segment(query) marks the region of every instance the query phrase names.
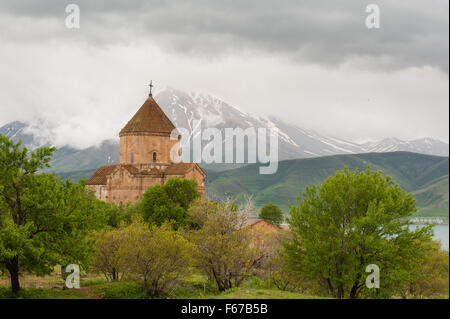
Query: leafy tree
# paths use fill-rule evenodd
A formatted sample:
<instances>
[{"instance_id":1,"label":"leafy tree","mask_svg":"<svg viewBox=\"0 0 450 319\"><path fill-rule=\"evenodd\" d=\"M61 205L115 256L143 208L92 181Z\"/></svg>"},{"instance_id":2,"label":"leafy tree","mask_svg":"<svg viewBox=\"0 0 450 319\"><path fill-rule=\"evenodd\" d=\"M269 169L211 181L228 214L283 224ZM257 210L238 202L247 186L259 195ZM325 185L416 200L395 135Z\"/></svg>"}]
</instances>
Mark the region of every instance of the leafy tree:
<instances>
[{"instance_id":1,"label":"leafy tree","mask_svg":"<svg viewBox=\"0 0 450 319\"><path fill-rule=\"evenodd\" d=\"M195 180L175 178L171 178L164 184L163 188L167 195L173 203L180 206L185 210L187 210L190 204L196 199L200 197L200 194L197 189L197 183Z\"/></svg>"},{"instance_id":2,"label":"leafy tree","mask_svg":"<svg viewBox=\"0 0 450 319\"><path fill-rule=\"evenodd\" d=\"M127 276L142 283L147 293L152 297L158 296L166 293L177 285L181 279L187 275L190 267L192 245L182 236L180 232L172 229L171 225L166 223L158 227L154 225L149 228L147 225L136 219L128 226L124 230L123 242L118 252L124 263Z\"/></svg>"},{"instance_id":3,"label":"leafy tree","mask_svg":"<svg viewBox=\"0 0 450 319\"><path fill-rule=\"evenodd\" d=\"M191 202L200 197L200 194L197 189L197 184L195 181L191 180L176 178L170 178L164 186L157 185L152 187L149 187L143 195L142 201L140 205L143 215L145 221L151 224L162 225L164 222L171 221L175 229L186 223L187 213L187 208Z\"/></svg>"},{"instance_id":4,"label":"leafy tree","mask_svg":"<svg viewBox=\"0 0 450 319\"><path fill-rule=\"evenodd\" d=\"M210 280L216 283L220 292L240 285L242 281L254 273L255 268L259 265L264 256L258 246L252 246L252 238L248 229L244 228L245 224L246 212L241 211L235 211L233 203L219 203L211 201L196 201L188 210L189 217L195 224L199 225L199 229L191 231L189 235L190 240L194 243L196 248L193 252L195 259L196 266L203 270Z\"/></svg>"},{"instance_id":5,"label":"leafy tree","mask_svg":"<svg viewBox=\"0 0 450 319\"><path fill-rule=\"evenodd\" d=\"M28 272L43 275L49 274L57 264L84 263L91 251L90 244L85 237L87 231L101 222L94 209L96 200L92 193L86 191L82 185L72 183L68 181L64 182L52 174L37 174L38 170L48 167L54 148L42 147L30 153L26 147L22 148L20 142L16 144L8 138L0 135L0 268L7 271L10 275L12 292L16 294L20 290L19 275L23 272Z\"/></svg>"},{"instance_id":6,"label":"leafy tree","mask_svg":"<svg viewBox=\"0 0 450 319\"><path fill-rule=\"evenodd\" d=\"M130 224L133 216L137 215L139 213L139 209L137 204L127 203L124 205L118 205L114 203L107 203L102 201L98 201L98 206L97 210L105 216L106 222L105 226L113 227L114 228L118 228L123 223Z\"/></svg>"},{"instance_id":7,"label":"leafy tree","mask_svg":"<svg viewBox=\"0 0 450 319\"><path fill-rule=\"evenodd\" d=\"M414 198L396 185L390 177L383 177L380 171L374 172L369 168L364 172L351 171L346 168L328 179L320 186L308 187L298 205L290 207L290 221L293 239L286 244L287 253L291 265L303 271L307 277L325 285L331 295L338 298L357 298L363 290L364 295L370 297L389 297L395 292L395 288L412 280L427 251L427 247L432 235L432 227L425 227L412 231L407 227L411 224L408 219L416 210ZM380 268L381 276L380 289L365 289L366 267L370 264L375 264Z\"/></svg>"},{"instance_id":8,"label":"leafy tree","mask_svg":"<svg viewBox=\"0 0 450 319\"><path fill-rule=\"evenodd\" d=\"M274 224L279 225L283 222L283 213L281 209L276 205L272 203L269 203L262 207L262 208L260 212L259 217Z\"/></svg>"}]
</instances>

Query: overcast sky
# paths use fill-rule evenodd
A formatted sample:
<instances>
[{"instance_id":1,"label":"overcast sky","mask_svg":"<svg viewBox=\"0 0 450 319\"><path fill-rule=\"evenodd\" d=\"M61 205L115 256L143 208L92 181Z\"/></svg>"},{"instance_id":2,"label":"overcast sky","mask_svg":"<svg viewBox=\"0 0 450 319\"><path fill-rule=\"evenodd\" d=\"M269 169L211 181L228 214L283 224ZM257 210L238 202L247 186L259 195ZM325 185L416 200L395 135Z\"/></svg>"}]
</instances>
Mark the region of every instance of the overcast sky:
<instances>
[{"instance_id":1,"label":"overcast sky","mask_svg":"<svg viewBox=\"0 0 450 319\"><path fill-rule=\"evenodd\" d=\"M0 126L14 120L33 121L44 118L59 144L68 143L80 147L92 145L106 138L116 137L120 129L143 102L148 92L147 82L152 79L157 86L167 85L184 90L201 90L210 92L242 110L258 115L272 114L306 128L357 142L392 137L404 139L431 137L448 142L449 117L449 21L447 0L420 0L376 1L349 0L333 1L206 0L192 1L104 0L100 1L0 0ZM76 3L81 10L80 29L67 29L65 7L70 3ZM366 28L366 6L372 2L380 6L380 29Z\"/></svg>"}]
</instances>

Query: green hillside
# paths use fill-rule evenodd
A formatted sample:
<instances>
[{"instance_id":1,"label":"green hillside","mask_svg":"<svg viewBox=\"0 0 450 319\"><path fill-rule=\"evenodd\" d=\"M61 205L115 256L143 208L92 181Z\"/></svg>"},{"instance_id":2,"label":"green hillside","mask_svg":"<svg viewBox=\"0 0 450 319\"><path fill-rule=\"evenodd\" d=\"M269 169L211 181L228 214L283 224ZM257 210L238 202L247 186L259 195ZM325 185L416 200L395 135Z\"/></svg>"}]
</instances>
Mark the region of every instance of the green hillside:
<instances>
[{"instance_id":1,"label":"green hillside","mask_svg":"<svg viewBox=\"0 0 450 319\"><path fill-rule=\"evenodd\" d=\"M413 193L416 198L418 203L421 216L442 216L444 217L449 215L449 176L447 175L431 182L426 184L424 187L418 190Z\"/></svg>"},{"instance_id":2,"label":"green hillside","mask_svg":"<svg viewBox=\"0 0 450 319\"><path fill-rule=\"evenodd\" d=\"M61 172L56 174L62 177L61 178L65 180L68 179L76 183L81 179L88 179L93 175L96 170L97 169L92 169L88 170L84 170L67 172Z\"/></svg>"},{"instance_id":3,"label":"green hillside","mask_svg":"<svg viewBox=\"0 0 450 319\"><path fill-rule=\"evenodd\" d=\"M56 170L58 172L64 172L69 174L75 171L82 171L91 170L102 165L118 163L119 159L118 144L113 141L105 141L97 146L93 146L86 149L80 150L69 149L63 148L58 150L54 155L51 162L52 169Z\"/></svg>"},{"instance_id":4,"label":"green hillside","mask_svg":"<svg viewBox=\"0 0 450 319\"><path fill-rule=\"evenodd\" d=\"M341 155L304 159L291 160L279 162L277 173L272 175L259 175L259 164L253 164L240 168L223 172L208 172L206 188L208 196L216 199L233 198L239 201L246 195L252 195L256 205L261 206L269 202L276 203L286 210L286 202L295 203L297 197L301 195L307 185L320 184L329 176L342 169L346 166L351 169L363 170L369 165L375 170L382 170L384 174L392 176L397 183L407 191L416 194L418 201L418 206L425 208L429 211L439 210L439 216L444 212L448 217L448 187L449 161L447 157L440 157L404 152L395 152L391 153L377 153L346 155Z\"/></svg>"}]
</instances>

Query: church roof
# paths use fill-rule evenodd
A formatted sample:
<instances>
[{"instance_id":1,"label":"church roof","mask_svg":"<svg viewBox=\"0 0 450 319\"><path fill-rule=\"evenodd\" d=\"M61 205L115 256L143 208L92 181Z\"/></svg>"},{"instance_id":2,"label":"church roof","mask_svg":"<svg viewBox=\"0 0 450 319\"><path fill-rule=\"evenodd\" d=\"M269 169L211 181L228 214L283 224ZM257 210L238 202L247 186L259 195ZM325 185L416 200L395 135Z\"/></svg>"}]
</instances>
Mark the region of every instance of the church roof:
<instances>
[{"instance_id":1,"label":"church roof","mask_svg":"<svg viewBox=\"0 0 450 319\"><path fill-rule=\"evenodd\" d=\"M201 169L199 170L206 175L204 172L197 163L185 163L181 162L179 163L175 163L171 165L168 167L167 168L164 173L167 175L177 175L186 173L197 166Z\"/></svg>"},{"instance_id":2,"label":"church roof","mask_svg":"<svg viewBox=\"0 0 450 319\"><path fill-rule=\"evenodd\" d=\"M175 163L167 167L167 168L164 172L160 171L154 167L149 170L139 170L138 168L131 164L104 165L99 168L86 183L86 185L107 185L107 176L113 173L116 168L122 168L128 171L132 175L164 175L168 177L172 175L183 175L187 173L192 169L198 167L200 172L206 176L206 174L200 167L197 163Z\"/></svg>"},{"instance_id":3,"label":"church roof","mask_svg":"<svg viewBox=\"0 0 450 319\"><path fill-rule=\"evenodd\" d=\"M111 174L119 165L104 165L99 168L98 169L86 183L86 185L106 185L107 181L107 180L106 176Z\"/></svg>"},{"instance_id":4,"label":"church roof","mask_svg":"<svg viewBox=\"0 0 450 319\"><path fill-rule=\"evenodd\" d=\"M175 128L175 127L168 117L165 114L153 98L151 94L141 107L131 119L120 132L119 136L126 133L157 133L170 134Z\"/></svg>"}]
</instances>

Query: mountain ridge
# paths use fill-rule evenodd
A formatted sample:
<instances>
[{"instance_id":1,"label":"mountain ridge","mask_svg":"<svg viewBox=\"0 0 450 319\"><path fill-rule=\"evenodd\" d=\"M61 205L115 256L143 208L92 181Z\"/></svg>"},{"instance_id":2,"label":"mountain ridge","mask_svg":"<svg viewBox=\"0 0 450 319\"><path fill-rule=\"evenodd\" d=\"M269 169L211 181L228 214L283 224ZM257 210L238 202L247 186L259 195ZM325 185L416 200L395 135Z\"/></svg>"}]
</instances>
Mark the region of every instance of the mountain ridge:
<instances>
[{"instance_id":1,"label":"mountain ridge","mask_svg":"<svg viewBox=\"0 0 450 319\"><path fill-rule=\"evenodd\" d=\"M281 120L275 116L260 117L244 112L213 95L195 92L185 92L171 88L167 88L158 92L155 98L160 106L176 127L186 128L189 132L193 133L194 120L202 120L202 128L216 127L222 130L228 127L232 128L239 127L244 129L248 127L279 128L279 152L278 161L300 158L309 158L340 154L354 154L375 152L406 151L439 156L448 156L448 144L431 138L423 138L410 141L405 141L395 138L388 138L380 141L360 144L351 142L335 137L325 136L311 130L305 129ZM105 140L98 145L80 149L73 148L69 145L63 145L55 152L52 164L57 171L77 171L97 168L101 165L118 163L119 157L119 144L118 139ZM51 136L43 136L34 134L45 121L39 121L29 124L19 121L15 121L0 127L0 134L10 136L14 141L23 140L24 145L32 149L44 145L53 145ZM215 170L225 170L241 166L244 164L209 164L201 163L203 168ZM245 145L234 146L233 152L239 147L246 153ZM42 127L42 131L50 131ZM116 128L118 133L121 128ZM183 154L187 156L191 154Z\"/></svg>"},{"instance_id":2,"label":"mountain ridge","mask_svg":"<svg viewBox=\"0 0 450 319\"><path fill-rule=\"evenodd\" d=\"M259 207L269 202L273 202L286 211L286 203L295 204L297 197L301 196L306 186L319 185L328 177L345 167L351 169L364 170L370 165L372 170L382 170L384 176L391 176L404 190L416 196L419 213L425 212L430 216L438 215L448 217L448 190L449 158L406 152L390 152L388 153L344 154L304 159L296 159L279 162L277 173L272 175L258 175L258 164L250 164L244 167L221 172L208 172L206 187L207 196L214 199L221 200L228 198L240 201L247 196L253 196L256 206ZM416 174L422 170L424 174Z\"/></svg>"}]
</instances>

